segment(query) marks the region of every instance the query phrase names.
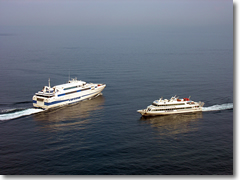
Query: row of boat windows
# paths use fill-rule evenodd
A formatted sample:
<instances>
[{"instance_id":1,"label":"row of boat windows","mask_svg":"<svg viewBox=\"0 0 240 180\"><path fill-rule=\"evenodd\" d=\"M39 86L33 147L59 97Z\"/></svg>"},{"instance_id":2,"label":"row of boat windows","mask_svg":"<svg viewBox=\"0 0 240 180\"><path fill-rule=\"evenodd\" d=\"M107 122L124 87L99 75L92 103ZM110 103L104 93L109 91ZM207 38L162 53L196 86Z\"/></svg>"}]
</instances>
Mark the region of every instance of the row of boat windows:
<instances>
[{"instance_id":1,"label":"row of boat windows","mask_svg":"<svg viewBox=\"0 0 240 180\"><path fill-rule=\"evenodd\" d=\"M40 95L36 95L39 97L49 98L53 96Z\"/></svg>"},{"instance_id":2,"label":"row of boat windows","mask_svg":"<svg viewBox=\"0 0 240 180\"><path fill-rule=\"evenodd\" d=\"M66 95L78 92L88 90L91 88L85 88L87 89L83 89L76 91L68 92L64 94Z\"/></svg>"},{"instance_id":3,"label":"row of boat windows","mask_svg":"<svg viewBox=\"0 0 240 180\"><path fill-rule=\"evenodd\" d=\"M68 92L64 94L62 94L62 95L66 95L78 92L88 90L91 88L86 88L84 89L80 89L82 90ZM36 95L39 97L49 98L53 96L40 95ZM58 96L59 96L59 95L58 94ZM60 95L60 96L61 96L61 95Z\"/></svg>"},{"instance_id":4,"label":"row of boat windows","mask_svg":"<svg viewBox=\"0 0 240 180\"><path fill-rule=\"evenodd\" d=\"M72 87L64 88L64 90L69 90L75 88L79 87L78 86L74 86Z\"/></svg>"},{"instance_id":5,"label":"row of boat windows","mask_svg":"<svg viewBox=\"0 0 240 180\"><path fill-rule=\"evenodd\" d=\"M182 108L176 108L162 109L151 109L151 111L165 111L174 110L187 109L192 109L192 107L186 107ZM197 109L199 106L196 106Z\"/></svg>"},{"instance_id":6,"label":"row of boat windows","mask_svg":"<svg viewBox=\"0 0 240 180\"><path fill-rule=\"evenodd\" d=\"M181 105L185 105L185 103L173 104L168 104L156 105L154 102L152 105L160 107L161 106L172 106Z\"/></svg>"}]
</instances>

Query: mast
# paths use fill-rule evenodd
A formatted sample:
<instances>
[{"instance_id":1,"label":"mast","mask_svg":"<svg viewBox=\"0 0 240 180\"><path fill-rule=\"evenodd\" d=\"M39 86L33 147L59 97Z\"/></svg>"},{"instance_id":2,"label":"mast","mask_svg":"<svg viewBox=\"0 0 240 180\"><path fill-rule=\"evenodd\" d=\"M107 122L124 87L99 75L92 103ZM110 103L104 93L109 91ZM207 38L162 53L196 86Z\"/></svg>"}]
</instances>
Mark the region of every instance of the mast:
<instances>
[{"instance_id":1,"label":"mast","mask_svg":"<svg viewBox=\"0 0 240 180\"><path fill-rule=\"evenodd\" d=\"M51 88L50 85L50 77L48 81L49 85L49 90Z\"/></svg>"},{"instance_id":2,"label":"mast","mask_svg":"<svg viewBox=\"0 0 240 180\"><path fill-rule=\"evenodd\" d=\"M70 81L70 69L69 71L68 82Z\"/></svg>"}]
</instances>

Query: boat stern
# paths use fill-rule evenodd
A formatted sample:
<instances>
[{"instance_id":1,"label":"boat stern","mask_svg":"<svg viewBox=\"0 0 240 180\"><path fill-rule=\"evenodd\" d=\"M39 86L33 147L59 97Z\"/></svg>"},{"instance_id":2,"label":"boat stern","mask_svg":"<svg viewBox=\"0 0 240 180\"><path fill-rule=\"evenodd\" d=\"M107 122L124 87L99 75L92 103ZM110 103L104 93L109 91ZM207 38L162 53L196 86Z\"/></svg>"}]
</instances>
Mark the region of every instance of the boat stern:
<instances>
[{"instance_id":1,"label":"boat stern","mask_svg":"<svg viewBox=\"0 0 240 180\"><path fill-rule=\"evenodd\" d=\"M47 99L49 98L39 97L35 95L34 95L32 99L33 103L33 107L38 108L44 109L44 110L48 109L48 106L44 103L46 103L50 100Z\"/></svg>"}]
</instances>

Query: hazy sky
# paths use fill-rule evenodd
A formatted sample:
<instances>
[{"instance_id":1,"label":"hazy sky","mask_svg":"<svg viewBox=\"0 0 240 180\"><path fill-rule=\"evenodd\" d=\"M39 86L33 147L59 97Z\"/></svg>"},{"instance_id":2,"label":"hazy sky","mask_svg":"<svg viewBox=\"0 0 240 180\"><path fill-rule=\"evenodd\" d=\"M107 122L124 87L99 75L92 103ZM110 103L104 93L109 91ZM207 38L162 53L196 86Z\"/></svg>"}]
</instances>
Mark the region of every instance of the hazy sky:
<instances>
[{"instance_id":1,"label":"hazy sky","mask_svg":"<svg viewBox=\"0 0 240 180\"><path fill-rule=\"evenodd\" d=\"M0 0L0 26L25 26L38 25L43 26L47 25L76 26L152 26L191 26L195 27L208 26L217 26L221 27L228 26L232 26L233 22L233 1L229 0L149 0L86 0L24 0Z\"/></svg>"}]
</instances>

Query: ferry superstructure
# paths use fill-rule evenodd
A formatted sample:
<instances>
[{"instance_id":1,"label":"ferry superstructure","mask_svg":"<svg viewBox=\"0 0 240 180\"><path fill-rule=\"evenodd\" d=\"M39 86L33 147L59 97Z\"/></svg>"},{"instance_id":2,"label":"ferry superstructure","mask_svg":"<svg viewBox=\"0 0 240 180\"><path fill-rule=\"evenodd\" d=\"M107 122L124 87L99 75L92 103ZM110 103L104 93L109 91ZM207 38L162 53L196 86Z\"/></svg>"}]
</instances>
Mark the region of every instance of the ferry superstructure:
<instances>
[{"instance_id":1,"label":"ferry superstructure","mask_svg":"<svg viewBox=\"0 0 240 180\"><path fill-rule=\"evenodd\" d=\"M204 104L203 102L195 102L191 100L190 101L190 97L188 98L179 99L178 97L174 96L170 99L165 99L161 98L158 100L153 101L152 105L149 105L146 109L138 110L136 111L138 112L143 116L150 116L167 115L171 114L184 113L197 112L202 111L202 108Z\"/></svg>"},{"instance_id":2,"label":"ferry superstructure","mask_svg":"<svg viewBox=\"0 0 240 180\"><path fill-rule=\"evenodd\" d=\"M76 78L75 79L69 80L68 83L54 86L55 87L50 87L50 78L49 80L49 84L48 86L44 86L42 90L36 93L35 94L32 99L33 99L33 106L37 108L41 108L47 110L47 109L65 105L74 103L91 98L101 93L102 91L106 86L106 84L101 84L87 83Z\"/></svg>"}]
</instances>

